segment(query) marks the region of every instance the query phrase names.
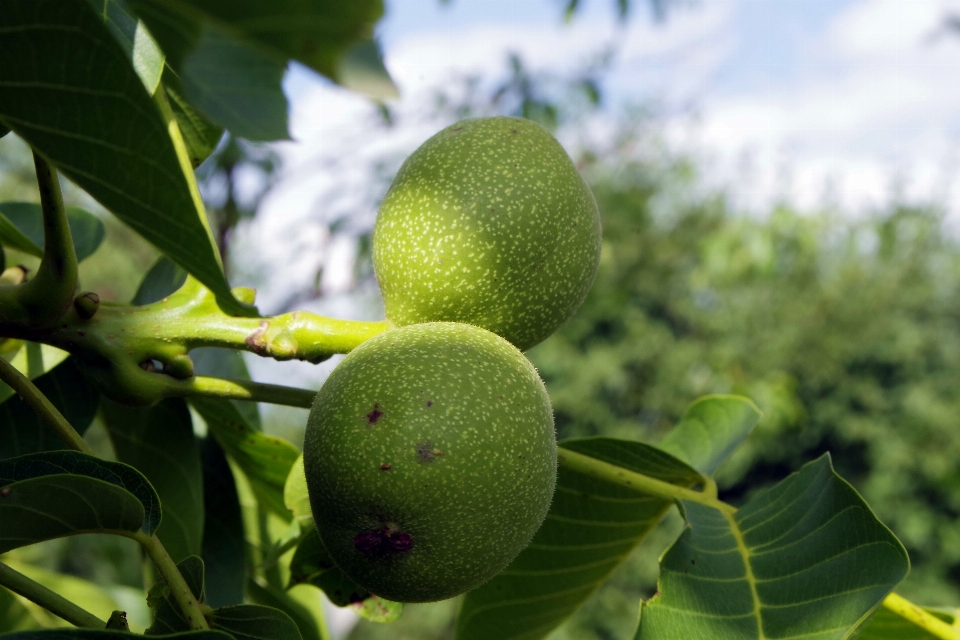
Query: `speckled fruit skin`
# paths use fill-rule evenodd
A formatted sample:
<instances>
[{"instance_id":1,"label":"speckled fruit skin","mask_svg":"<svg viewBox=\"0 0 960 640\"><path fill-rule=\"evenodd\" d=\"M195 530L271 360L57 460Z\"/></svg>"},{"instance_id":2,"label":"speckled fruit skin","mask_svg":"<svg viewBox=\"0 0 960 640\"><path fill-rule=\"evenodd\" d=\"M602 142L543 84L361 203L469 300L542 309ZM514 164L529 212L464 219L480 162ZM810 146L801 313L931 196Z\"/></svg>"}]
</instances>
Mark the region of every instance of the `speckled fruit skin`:
<instances>
[{"instance_id":1,"label":"speckled fruit skin","mask_svg":"<svg viewBox=\"0 0 960 640\"><path fill-rule=\"evenodd\" d=\"M323 543L335 561L354 581L383 598L404 602L428 602L456 596L482 584L499 572L526 546L546 516L556 483L556 444L550 400L536 371L519 350L491 332L464 324L430 323L395 329L367 341L344 358L322 387L311 410L304 442L305 473L313 514Z\"/></svg>"},{"instance_id":2,"label":"speckled fruit skin","mask_svg":"<svg viewBox=\"0 0 960 640\"><path fill-rule=\"evenodd\" d=\"M560 144L541 126L520 118L496 117L462 121L435 134L405 161L381 205L373 236L374 267L384 298L387 317L398 326L429 321L465 322L491 330L525 351L550 335L579 308L594 281L602 245L600 220L594 197Z\"/></svg>"}]
</instances>

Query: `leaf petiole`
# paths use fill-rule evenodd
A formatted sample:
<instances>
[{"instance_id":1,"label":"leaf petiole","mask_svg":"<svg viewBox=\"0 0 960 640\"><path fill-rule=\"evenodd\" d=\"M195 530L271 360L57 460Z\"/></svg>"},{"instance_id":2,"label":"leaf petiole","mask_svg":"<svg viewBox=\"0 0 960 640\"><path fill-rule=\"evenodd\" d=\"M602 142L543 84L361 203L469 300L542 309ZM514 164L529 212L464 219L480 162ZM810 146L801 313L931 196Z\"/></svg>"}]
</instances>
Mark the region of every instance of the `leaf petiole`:
<instances>
[{"instance_id":1,"label":"leaf petiole","mask_svg":"<svg viewBox=\"0 0 960 640\"><path fill-rule=\"evenodd\" d=\"M934 616L920 607L912 603L896 593L889 593L883 601L882 606L887 609L926 631L935 637L944 640L960 640L960 629L953 626Z\"/></svg>"},{"instance_id":2,"label":"leaf petiole","mask_svg":"<svg viewBox=\"0 0 960 640\"><path fill-rule=\"evenodd\" d=\"M77 627L85 628L104 629L107 623L46 587L34 581L0 561L0 585L18 594Z\"/></svg>"}]
</instances>

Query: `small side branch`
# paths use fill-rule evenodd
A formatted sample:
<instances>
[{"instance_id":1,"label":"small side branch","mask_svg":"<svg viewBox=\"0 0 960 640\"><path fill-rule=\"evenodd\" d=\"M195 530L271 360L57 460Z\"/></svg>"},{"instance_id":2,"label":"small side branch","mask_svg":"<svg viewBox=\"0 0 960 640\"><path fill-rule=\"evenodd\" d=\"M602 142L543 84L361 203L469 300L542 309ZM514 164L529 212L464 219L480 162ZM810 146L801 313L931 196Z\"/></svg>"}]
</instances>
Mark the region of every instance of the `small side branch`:
<instances>
[{"instance_id":1,"label":"small side branch","mask_svg":"<svg viewBox=\"0 0 960 640\"><path fill-rule=\"evenodd\" d=\"M77 627L85 628L104 629L107 623L44 586L34 581L3 563L0 563L0 585L18 594Z\"/></svg>"},{"instance_id":2,"label":"small side branch","mask_svg":"<svg viewBox=\"0 0 960 640\"><path fill-rule=\"evenodd\" d=\"M167 382L169 396L201 396L253 401L304 408L310 408L317 392L309 390L242 380L234 380L200 376L181 381L171 380Z\"/></svg>"},{"instance_id":3,"label":"small side branch","mask_svg":"<svg viewBox=\"0 0 960 640\"><path fill-rule=\"evenodd\" d=\"M35 164L43 216L44 236L44 251L40 265L34 277L24 284L0 288L0 321L8 325L34 328L52 325L58 321L70 307L76 291L78 280L78 264L64 207L57 170L44 159L34 152Z\"/></svg>"},{"instance_id":4,"label":"small side branch","mask_svg":"<svg viewBox=\"0 0 960 640\"><path fill-rule=\"evenodd\" d=\"M54 430L59 438L68 448L88 454L95 455L92 450L67 420L42 392L23 374L4 359L0 357L0 379L8 385L29 405L38 413L42 420Z\"/></svg>"}]
</instances>

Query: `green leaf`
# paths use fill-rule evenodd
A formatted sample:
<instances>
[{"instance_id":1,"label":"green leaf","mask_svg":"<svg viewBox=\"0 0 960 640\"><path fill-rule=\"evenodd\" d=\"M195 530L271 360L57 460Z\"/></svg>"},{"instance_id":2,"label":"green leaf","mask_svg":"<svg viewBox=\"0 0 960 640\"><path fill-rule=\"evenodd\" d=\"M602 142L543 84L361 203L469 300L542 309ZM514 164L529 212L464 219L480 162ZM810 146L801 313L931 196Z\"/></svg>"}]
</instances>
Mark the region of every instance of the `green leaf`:
<instances>
[{"instance_id":1,"label":"green leaf","mask_svg":"<svg viewBox=\"0 0 960 640\"><path fill-rule=\"evenodd\" d=\"M146 305L159 301L178 290L186 281L187 273L169 258L161 256L148 271L135 294L132 304L137 305Z\"/></svg>"},{"instance_id":2,"label":"green leaf","mask_svg":"<svg viewBox=\"0 0 960 640\"><path fill-rule=\"evenodd\" d=\"M140 530L150 534L156 530L161 518L159 499L147 480L133 468L121 463L110 462L72 451L33 454L0 461L0 553L45 540L81 533L96 532L133 533Z\"/></svg>"},{"instance_id":3,"label":"green leaf","mask_svg":"<svg viewBox=\"0 0 960 640\"><path fill-rule=\"evenodd\" d=\"M801 637L815 640L844 639L909 572L909 557L896 537L878 520L857 492L834 472L828 453L751 500L732 516L698 503L683 502L688 527L662 559L658 595L643 605L636 640L686 640L692 637L771 638Z\"/></svg>"},{"instance_id":4,"label":"green leaf","mask_svg":"<svg viewBox=\"0 0 960 640\"><path fill-rule=\"evenodd\" d=\"M163 521L156 533L173 560L178 561L188 556L200 554L204 527L204 498L199 450L194 436L191 417L185 401L178 398L164 400L154 406L145 408L124 406L104 398L101 403L102 416L119 460L135 468L143 474L155 489L163 506Z\"/></svg>"},{"instance_id":5,"label":"green leaf","mask_svg":"<svg viewBox=\"0 0 960 640\"><path fill-rule=\"evenodd\" d=\"M44 375L35 378L35 385L65 417L79 434L84 434L95 416L99 397L98 391L89 385L83 375L79 361L71 356ZM46 422L42 421L36 411L15 394L0 404L0 460L30 453L63 449L64 444Z\"/></svg>"},{"instance_id":6,"label":"green leaf","mask_svg":"<svg viewBox=\"0 0 960 640\"><path fill-rule=\"evenodd\" d=\"M673 502L646 496L560 467L557 486L547 518L527 548L499 575L466 596L458 622L457 640L536 638L545 636L574 612L606 579L662 517ZM587 438L562 441L562 447L680 486L688 487L702 480L696 471L667 453L647 444L610 438Z\"/></svg>"},{"instance_id":7,"label":"green leaf","mask_svg":"<svg viewBox=\"0 0 960 640\"><path fill-rule=\"evenodd\" d=\"M881 607L875 613L866 623L858 635L854 636L858 640L938 640L938 638L888 609ZM960 611L956 610L951 611L925 608L926 611L947 623L956 626Z\"/></svg>"},{"instance_id":8,"label":"green leaf","mask_svg":"<svg viewBox=\"0 0 960 640\"><path fill-rule=\"evenodd\" d=\"M48 372L68 358L71 355L67 352L52 346L28 341L8 339L0 343L0 357L4 357L16 368L33 381ZM0 403L15 395L13 389L4 383L0 382Z\"/></svg>"},{"instance_id":9,"label":"green leaf","mask_svg":"<svg viewBox=\"0 0 960 640\"><path fill-rule=\"evenodd\" d=\"M32 629L39 625L37 621L30 612L17 598L13 593L4 588L0 587L0 634L7 634L13 632Z\"/></svg>"},{"instance_id":10,"label":"green leaf","mask_svg":"<svg viewBox=\"0 0 960 640\"><path fill-rule=\"evenodd\" d=\"M347 3L330 0L317 0L307 3L296 0L278 0L268 3L251 0L134 0L134 4L176 69L181 69L186 65L202 40L206 29L214 28L225 35L260 50L280 64L292 58L347 87L352 78L343 78L343 61L353 45L369 41L375 24L383 12L382 0L357 0ZM381 90L383 80L377 83L360 84L359 90L369 86ZM372 95L377 98L390 96Z\"/></svg>"},{"instance_id":11,"label":"green leaf","mask_svg":"<svg viewBox=\"0 0 960 640\"><path fill-rule=\"evenodd\" d=\"M208 437L201 442L200 451L202 466L205 511L202 550L202 558L207 569L206 584L206 597L209 605L215 607L239 604L243 602L246 577L246 552L242 515L234 478L223 451L214 438Z\"/></svg>"},{"instance_id":12,"label":"green leaf","mask_svg":"<svg viewBox=\"0 0 960 640\"><path fill-rule=\"evenodd\" d=\"M42 257L44 242L44 232L41 206L39 204L24 202L0 202L0 213L21 232L21 237L16 240L20 245L25 237L32 246L18 246L13 243L6 245L38 257ZM71 206L66 208L66 212L74 246L78 261L82 261L94 253L105 237L105 228L103 222L95 215L81 208Z\"/></svg>"},{"instance_id":13,"label":"green leaf","mask_svg":"<svg viewBox=\"0 0 960 640\"><path fill-rule=\"evenodd\" d=\"M310 584L324 591L330 601L337 606L343 607L369 599L373 595L345 575L341 569L337 567L323 546L317 530L311 527L300 542L290 563L290 587L300 584Z\"/></svg>"},{"instance_id":14,"label":"green leaf","mask_svg":"<svg viewBox=\"0 0 960 640\"><path fill-rule=\"evenodd\" d=\"M204 29L190 56L180 68L183 95L199 110L237 136L256 141L288 140L288 103L281 85L286 66L217 30L208 27Z\"/></svg>"},{"instance_id":15,"label":"green leaf","mask_svg":"<svg viewBox=\"0 0 960 640\"><path fill-rule=\"evenodd\" d=\"M109 630L66 628L60 629L50 629L23 631L4 636L4 640L129 640L138 637L128 632ZM231 636L223 632L212 630L194 631L166 635L152 636L160 640L232 640Z\"/></svg>"},{"instance_id":16,"label":"green leaf","mask_svg":"<svg viewBox=\"0 0 960 640\"><path fill-rule=\"evenodd\" d=\"M254 429L229 401L209 398L192 398L190 402L207 423L211 433L215 437L229 457L233 459L249 479L251 486L259 501L275 513L289 521L293 516L285 506L283 496L285 481L300 452L286 440L264 434Z\"/></svg>"},{"instance_id":17,"label":"green leaf","mask_svg":"<svg viewBox=\"0 0 960 640\"><path fill-rule=\"evenodd\" d=\"M101 16L109 30L128 57L135 71L143 83L148 94L152 95L158 87L164 68L164 56L143 23L136 16L124 0L87 0L91 7Z\"/></svg>"},{"instance_id":18,"label":"green leaf","mask_svg":"<svg viewBox=\"0 0 960 640\"><path fill-rule=\"evenodd\" d=\"M43 249L21 231L4 213L4 208L11 203L0 203L0 243L5 247L11 248L36 257L42 257L43 253Z\"/></svg>"},{"instance_id":19,"label":"green leaf","mask_svg":"<svg viewBox=\"0 0 960 640\"><path fill-rule=\"evenodd\" d=\"M705 475L712 475L752 431L762 414L750 399L738 396L713 395L700 398L690 405L682 420L660 443L660 448L683 460Z\"/></svg>"},{"instance_id":20,"label":"green leaf","mask_svg":"<svg viewBox=\"0 0 960 640\"><path fill-rule=\"evenodd\" d=\"M284 503L301 526L313 526L312 508L310 502L306 482L303 458L301 454L297 459L291 469L284 486Z\"/></svg>"},{"instance_id":21,"label":"green leaf","mask_svg":"<svg viewBox=\"0 0 960 640\"><path fill-rule=\"evenodd\" d=\"M221 307L228 313L251 315L256 311L234 299L227 284L185 149L177 147L168 125L174 115L161 113L166 98L158 93L156 103L145 89L128 56L103 21L84 0L10 0L4 4L4 22L0 30L0 121L56 165L65 175L214 292Z\"/></svg>"},{"instance_id":22,"label":"green leaf","mask_svg":"<svg viewBox=\"0 0 960 640\"><path fill-rule=\"evenodd\" d=\"M359 616L372 622L385 623L393 622L397 620L401 617L403 610L403 604L398 602L389 601L374 595L357 603L350 604L351 607Z\"/></svg>"},{"instance_id":23,"label":"green leaf","mask_svg":"<svg viewBox=\"0 0 960 640\"><path fill-rule=\"evenodd\" d=\"M215 610L212 620L212 627L230 634L237 640L303 640L298 628L291 617L279 609L258 605L236 605Z\"/></svg>"}]
</instances>

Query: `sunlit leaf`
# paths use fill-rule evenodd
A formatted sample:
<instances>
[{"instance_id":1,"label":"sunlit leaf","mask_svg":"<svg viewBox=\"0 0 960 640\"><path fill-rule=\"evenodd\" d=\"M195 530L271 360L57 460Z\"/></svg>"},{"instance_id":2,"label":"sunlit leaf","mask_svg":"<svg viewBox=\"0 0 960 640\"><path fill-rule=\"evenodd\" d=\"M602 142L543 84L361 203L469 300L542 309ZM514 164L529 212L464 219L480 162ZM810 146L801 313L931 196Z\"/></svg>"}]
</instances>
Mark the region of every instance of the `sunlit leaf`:
<instances>
[{"instance_id":1,"label":"sunlit leaf","mask_svg":"<svg viewBox=\"0 0 960 640\"><path fill-rule=\"evenodd\" d=\"M284 486L284 502L286 506L302 526L313 526L312 510L307 489L303 459L302 455L294 462Z\"/></svg>"},{"instance_id":2,"label":"sunlit leaf","mask_svg":"<svg viewBox=\"0 0 960 640\"><path fill-rule=\"evenodd\" d=\"M881 607L875 613L865 624L859 634L854 636L858 640L938 640L937 636L930 633L886 608ZM957 625L959 610L941 610L926 608L927 612L945 622L952 625L957 626L957 631L960 635L960 626Z\"/></svg>"},{"instance_id":3,"label":"sunlit leaf","mask_svg":"<svg viewBox=\"0 0 960 640\"><path fill-rule=\"evenodd\" d=\"M187 100L183 95L183 90L179 80L167 66L164 72L164 84L171 108L177 121L185 143L191 164L195 169L213 152L222 136L225 128L212 122L192 105Z\"/></svg>"},{"instance_id":4,"label":"sunlit leaf","mask_svg":"<svg viewBox=\"0 0 960 640\"><path fill-rule=\"evenodd\" d=\"M102 204L214 292L221 307L229 313L252 315L254 310L234 299L226 282L185 148L176 146L180 138L173 124L173 113L164 115L165 98L158 90L156 102L146 90L131 61L100 16L83 0L10 0L4 4L4 23L0 29L0 120Z\"/></svg>"},{"instance_id":5,"label":"sunlit leaf","mask_svg":"<svg viewBox=\"0 0 960 640\"><path fill-rule=\"evenodd\" d=\"M204 500L200 457L189 411L183 399L167 399L151 407L127 407L104 398L101 403L102 416L119 460L137 469L148 479L156 491L163 506L163 521L156 533L175 563L188 556L200 554L204 527Z\"/></svg>"},{"instance_id":6,"label":"sunlit leaf","mask_svg":"<svg viewBox=\"0 0 960 640\"><path fill-rule=\"evenodd\" d=\"M580 607L660 520L673 503L667 500L643 495L570 470L560 466L556 491L546 520L529 545L503 572L466 596L458 621L457 640L528 639L544 637ZM562 447L680 486L691 486L702 478L696 471L672 456L651 446L637 442L607 438L588 438L562 441Z\"/></svg>"},{"instance_id":7,"label":"sunlit leaf","mask_svg":"<svg viewBox=\"0 0 960 640\"><path fill-rule=\"evenodd\" d=\"M399 97L399 93L384 65L377 43L368 39L355 44L348 49L340 61L337 76L338 82L345 87L372 98L380 100Z\"/></svg>"},{"instance_id":8,"label":"sunlit leaf","mask_svg":"<svg viewBox=\"0 0 960 640\"><path fill-rule=\"evenodd\" d=\"M268 3L248 0L134 0L134 6L177 69L186 64L203 36L204 28L216 28L226 35L258 48L280 62L294 59L339 82L339 65L346 52L356 43L369 40L375 24L383 12L382 0L356 0L346 3L329 0L316 0L307 4L296 0L278 0Z\"/></svg>"},{"instance_id":9,"label":"sunlit leaf","mask_svg":"<svg viewBox=\"0 0 960 640\"><path fill-rule=\"evenodd\" d=\"M109 30L126 54L148 93L152 95L156 90L162 76L164 67L164 55L146 29L145 25L137 18L124 0L87 0L90 5L103 19Z\"/></svg>"},{"instance_id":10,"label":"sunlit leaf","mask_svg":"<svg viewBox=\"0 0 960 640\"><path fill-rule=\"evenodd\" d=\"M111 462L73 451L61 451L28 455L0 461L0 553L45 540L74 534L94 532L120 532L133 533L139 530L152 534L159 524L161 516L159 499L148 481L133 468L121 463Z\"/></svg>"},{"instance_id":11,"label":"sunlit leaf","mask_svg":"<svg viewBox=\"0 0 960 640\"><path fill-rule=\"evenodd\" d=\"M732 515L692 502L683 502L688 527L662 559L658 595L643 604L636 640L687 640L692 637L758 639L800 637L817 640L844 639L908 573L908 556L897 538L879 521L855 490L835 473L827 454L753 499Z\"/></svg>"},{"instance_id":12,"label":"sunlit leaf","mask_svg":"<svg viewBox=\"0 0 960 640\"><path fill-rule=\"evenodd\" d=\"M752 401L744 397L713 395L698 399L689 407L682 420L660 443L659 447L685 461L703 474L712 475L753 430L761 414Z\"/></svg>"}]
</instances>

